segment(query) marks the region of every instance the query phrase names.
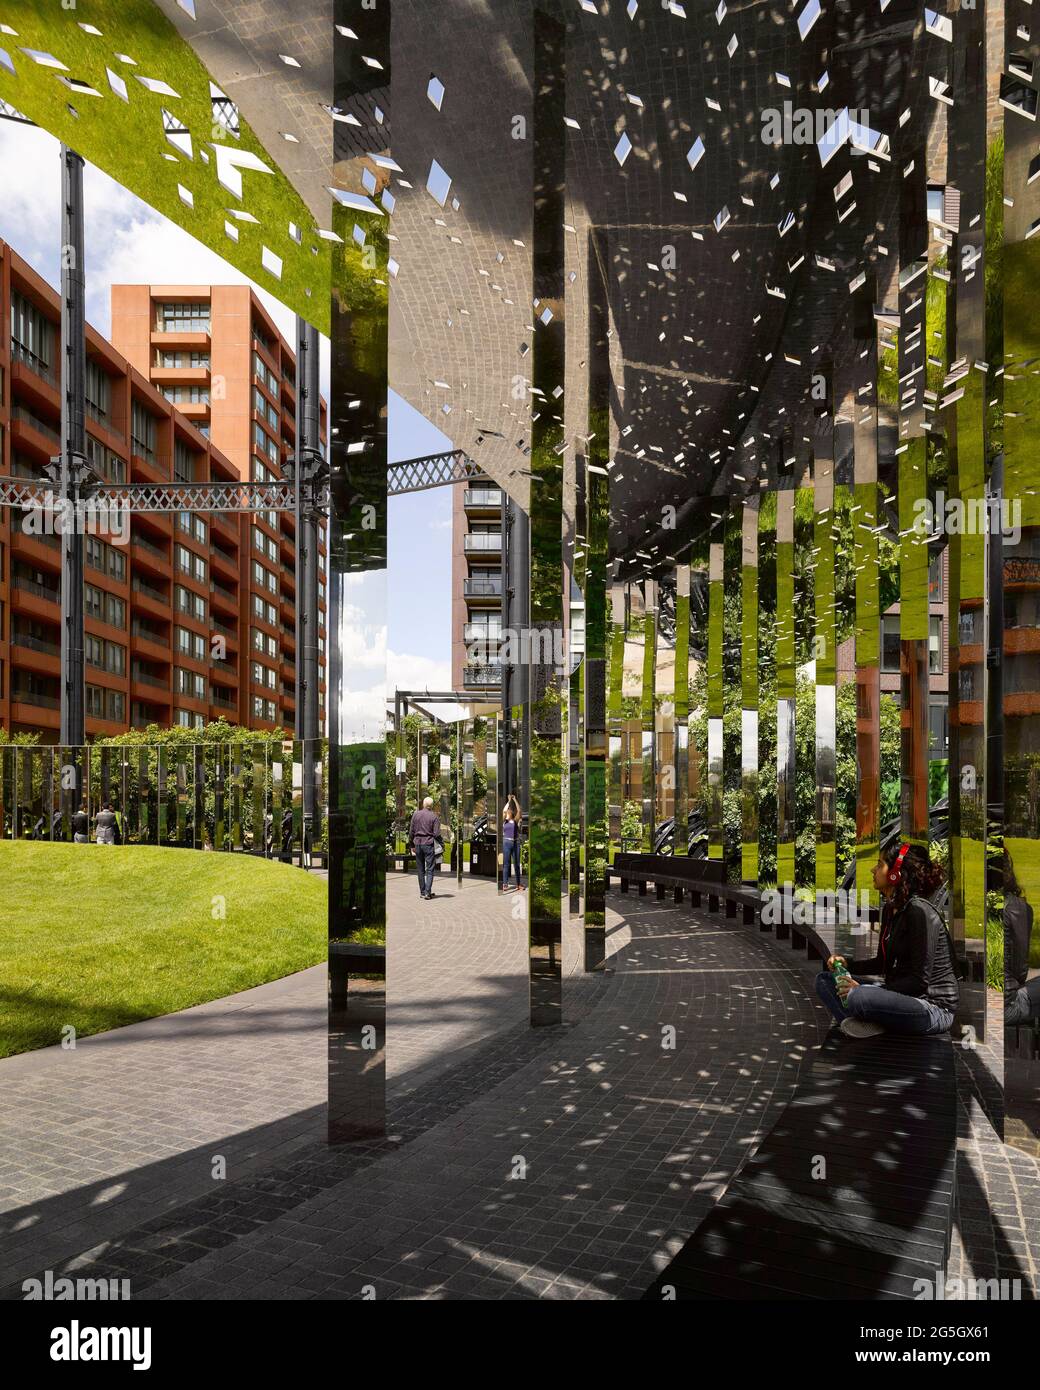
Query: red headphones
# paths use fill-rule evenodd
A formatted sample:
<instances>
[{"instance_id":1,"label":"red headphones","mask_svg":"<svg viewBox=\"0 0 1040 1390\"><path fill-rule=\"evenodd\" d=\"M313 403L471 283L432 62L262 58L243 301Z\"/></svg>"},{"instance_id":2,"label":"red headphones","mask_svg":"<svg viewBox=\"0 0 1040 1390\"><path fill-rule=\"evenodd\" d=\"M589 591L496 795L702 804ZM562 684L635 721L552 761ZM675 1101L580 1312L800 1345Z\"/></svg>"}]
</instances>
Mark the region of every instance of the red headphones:
<instances>
[{"instance_id":1,"label":"red headphones","mask_svg":"<svg viewBox=\"0 0 1040 1390\"><path fill-rule=\"evenodd\" d=\"M888 882L891 884L898 884L902 878L901 867L904 858L909 851L910 847L909 843L903 843L896 858L888 871Z\"/></svg>"}]
</instances>

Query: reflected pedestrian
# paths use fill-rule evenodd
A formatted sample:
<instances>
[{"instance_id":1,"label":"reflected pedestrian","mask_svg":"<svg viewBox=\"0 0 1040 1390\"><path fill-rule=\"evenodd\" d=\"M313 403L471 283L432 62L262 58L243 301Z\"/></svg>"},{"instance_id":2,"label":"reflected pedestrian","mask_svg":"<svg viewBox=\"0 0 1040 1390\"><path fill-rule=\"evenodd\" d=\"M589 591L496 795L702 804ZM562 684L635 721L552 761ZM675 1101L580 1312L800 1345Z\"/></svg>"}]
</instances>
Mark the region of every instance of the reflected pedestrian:
<instances>
[{"instance_id":1,"label":"reflected pedestrian","mask_svg":"<svg viewBox=\"0 0 1040 1390\"><path fill-rule=\"evenodd\" d=\"M503 809L502 822L503 864L503 891L510 891L510 870L515 864L516 891L523 891L521 877L520 840L522 815L515 795L511 793L508 798Z\"/></svg>"},{"instance_id":2,"label":"reflected pedestrian","mask_svg":"<svg viewBox=\"0 0 1040 1390\"><path fill-rule=\"evenodd\" d=\"M100 845L114 845L116 841L116 818L110 803L105 802L95 818L96 843Z\"/></svg>"},{"instance_id":3,"label":"reflected pedestrian","mask_svg":"<svg viewBox=\"0 0 1040 1390\"><path fill-rule=\"evenodd\" d=\"M412 816L409 829L408 846L415 854L420 895L423 900L430 900L435 896L432 891L433 876L437 845L441 838L441 827L439 815L433 810L433 797L425 796L421 810L417 809Z\"/></svg>"}]
</instances>

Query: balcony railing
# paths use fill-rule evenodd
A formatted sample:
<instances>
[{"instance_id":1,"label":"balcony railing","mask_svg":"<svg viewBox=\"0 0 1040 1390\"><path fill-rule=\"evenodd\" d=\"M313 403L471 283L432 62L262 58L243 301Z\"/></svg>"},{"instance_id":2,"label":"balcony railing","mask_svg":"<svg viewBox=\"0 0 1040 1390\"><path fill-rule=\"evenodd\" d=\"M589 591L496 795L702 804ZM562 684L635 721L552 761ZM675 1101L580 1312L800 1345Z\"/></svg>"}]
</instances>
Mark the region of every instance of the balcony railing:
<instances>
[{"instance_id":1,"label":"balcony railing","mask_svg":"<svg viewBox=\"0 0 1040 1390\"><path fill-rule=\"evenodd\" d=\"M40 358L12 338L11 347L12 360L25 366L36 375L53 386L57 387L57 376L54 370Z\"/></svg>"},{"instance_id":2,"label":"balcony railing","mask_svg":"<svg viewBox=\"0 0 1040 1390\"><path fill-rule=\"evenodd\" d=\"M463 630L463 639L467 644L478 643L486 645L490 643L498 643L502 641L502 630L499 624L494 625L488 624L466 623Z\"/></svg>"},{"instance_id":3,"label":"balcony railing","mask_svg":"<svg viewBox=\"0 0 1040 1390\"><path fill-rule=\"evenodd\" d=\"M491 578L475 577L464 579L464 596L469 597L502 597L502 578Z\"/></svg>"},{"instance_id":4,"label":"balcony railing","mask_svg":"<svg viewBox=\"0 0 1040 1390\"><path fill-rule=\"evenodd\" d=\"M12 420L22 422L60 447L60 434L32 412L21 406L15 404L11 411Z\"/></svg>"},{"instance_id":5,"label":"balcony railing","mask_svg":"<svg viewBox=\"0 0 1040 1390\"><path fill-rule=\"evenodd\" d=\"M157 602L165 605L169 605L169 595L163 593L145 581L135 576L132 582L132 590L145 596Z\"/></svg>"},{"instance_id":6,"label":"balcony railing","mask_svg":"<svg viewBox=\"0 0 1040 1390\"><path fill-rule=\"evenodd\" d=\"M60 644L24 633L16 631L11 634L12 644L28 648L35 651L54 656L60 656Z\"/></svg>"},{"instance_id":7,"label":"balcony railing","mask_svg":"<svg viewBox=\"0 0 1040 1390\"><path fill-rule=\"evenodd\" d=\"M502 549L502 534L498 533L469 533L464 538L464 549L466 553L496 552Z\"/></svg>"},{"instance_id":8,"label":"balcony railing","mask_svg":"<svg viewBox=\"0 0 1040 1390\"><path fill-rule=\"evenodd\" d=\"M139 535L132 536L132 542L135 546L139 546L146 552L154 556L167 564L170 563L170 553Z\"/></svg>"},{"instance_id":9,"label":"balcony railing","mask_svg":"<svg viewBox=\"0 0 1040 1390\"><path fill-rule=\"evenodd\" d=\"M476 488L465 490L464 495L464 506L483 509L502 506L502 490L492 488Z\"/></svg>"},{"instance_id":10,"label":"balcony railing","mask_svg":"<svg viewBox=\"0 0 1040 1390\"><path fill-rule=\"evenodd\" d=\"M169 648L170 640L168 635L163 635L138 621L133 621L131 627L132 635L141 640L150 642L157 645Z\"/></svg>"},{"instance_id":11,"label":"balcony railing","mask_svg":"<svg viewBox=\"0 0 1040 1390\"><path fill-rule=\"evenodd\" d=\"M469 665L464 668L463 677L463 684L467 687L475 687L488 688L500 686L502 681L502 666L497 663L484 663L486 664Z\"/></svg>"},{"instance_id":12,"label":"balcony railing","mask_svg":"<svg viewBox=\"0 0 1040 1390\"><path fill-rule=\"evenodd\" d=\"M11 698L13 702L26 704L44 708L60 709L60 702L58 697L36 693L17 687L11 687Z\"/></svg>"},{"instance_id":13,"label":"balcony railing","mask_svg":"<svg viewBox=\"0 0 1040 1390\"><path fill-rule=\"evenodd\" d=\"M169 690L169 679L164 680L137 669L132 670L132 680L146 685L165 690Z\"/></svg>"},{"instance_id":14,"label":"balcony railing","mask_svg":"<svg viewBox=\"0 0 1040 1390\"><path fill-rule=\"evenodd\" d=\"M58 589L52 589L21 576L16 575L13 580L13 586L42 598L56 603L60 602L60 593Z\"/></svg>"}]
</instances>

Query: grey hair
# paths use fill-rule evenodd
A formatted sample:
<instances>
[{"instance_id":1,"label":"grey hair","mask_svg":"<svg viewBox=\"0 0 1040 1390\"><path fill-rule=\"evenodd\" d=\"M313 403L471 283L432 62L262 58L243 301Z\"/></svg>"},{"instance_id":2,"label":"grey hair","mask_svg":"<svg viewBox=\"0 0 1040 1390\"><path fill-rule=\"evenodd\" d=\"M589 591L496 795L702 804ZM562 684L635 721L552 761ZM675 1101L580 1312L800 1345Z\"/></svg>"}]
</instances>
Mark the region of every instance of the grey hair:
<instances>
[{"instance_id":1,"label":"grey hair","mask_svg":"<svg viewBox=\"0 0 1040 1390\"><path fill-rule=\"evenodd\" d=\"M426 796L423 801L423 808L428 809L432 808L434 804L432 796Z\"/></svg>"}]
</instances>

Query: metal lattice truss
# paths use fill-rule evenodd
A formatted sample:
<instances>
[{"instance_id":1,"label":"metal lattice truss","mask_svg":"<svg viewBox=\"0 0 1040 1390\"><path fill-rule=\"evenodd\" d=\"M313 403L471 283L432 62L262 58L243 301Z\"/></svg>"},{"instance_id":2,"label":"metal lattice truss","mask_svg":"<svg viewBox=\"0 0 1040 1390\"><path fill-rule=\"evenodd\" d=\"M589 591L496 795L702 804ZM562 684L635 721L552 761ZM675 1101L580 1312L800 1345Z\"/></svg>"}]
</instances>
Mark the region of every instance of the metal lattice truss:
<instances>
[{"instance_id":1,"label":"metal lattice truss","mask_svg":"<svg viewBox=\"0 0 1040 1390\"><path fill-rule=\"evenodd\" d=\"M261 482L238 482L94 484L83 491L81 504L84 508L135 513L292 511L295 507L295 488L292 481ZM388 495L399 495L482 478L481 468L461 451L450 452L406 460L388 467ZM25 510L60 510L64 505L51 483L34 479L0 478L0 504ZM321 511L329 506L328 482L315 483L313 505Z\"/></svg>"},{"instance_id":2,"label":"metal lattice truss","mask_svg":"<svg viewBox=\"0 0 1040 1390\"><path fill-rule=\"evenodd\" d=\"M485 476L481 467L461 450L419 457L394 464L388 470L388 495L400 495L452 484L479 480Z\"/></svg>"},{"instance_id":3,"label":"metal lattice truss","mask_svg":"<svg viewBox=\"0 0 1040 1390\"><path fill-rule=\"evenodd\" d=\"M295 508L295 490L292 482L207 482L202 483L128 484L96 484L83 490L80 505L87 510L110 510L134 513L211 512L253 512L266 510L289 511ZM53 486L45 482L4 477L0 482L0 504L24 509L61 510L64 504ZM316 505L328 507L328 485L319 491Z\"/></svg>"}]
</instances>

